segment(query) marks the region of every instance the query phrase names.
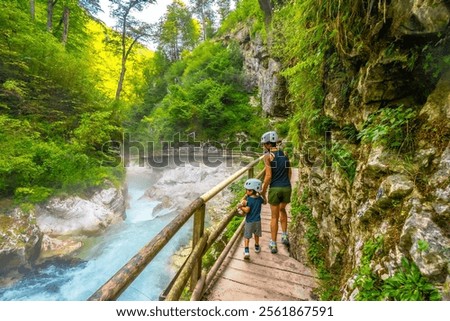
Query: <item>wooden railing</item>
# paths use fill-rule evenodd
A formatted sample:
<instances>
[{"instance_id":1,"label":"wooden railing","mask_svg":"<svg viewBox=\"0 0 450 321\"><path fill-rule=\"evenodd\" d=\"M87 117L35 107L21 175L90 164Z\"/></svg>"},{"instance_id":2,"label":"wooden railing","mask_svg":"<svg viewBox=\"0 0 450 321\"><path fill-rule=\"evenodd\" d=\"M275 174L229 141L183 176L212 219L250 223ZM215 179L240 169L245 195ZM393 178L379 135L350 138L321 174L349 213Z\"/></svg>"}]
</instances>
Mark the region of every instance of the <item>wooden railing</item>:
<instances>
[{"instance_id":1,"label":"wooden railing","mask_svg":"<svg viewBox=\"0 0 450 321\"><path fill-rule=\"evenodd\" d=\"M172 282L163 294L161 298L170 301L178 300L189 279L192 293L191 300L198 300L212 281L218 269L243 228L243 222L225 248L213 266L209 271L202 271L202 257L221 234L231 220L236 214L236 209L231 210L218 224L205 230L205 207L207 202L233 182L247 172L249 178L254 177L254 168L264 156L261 156L226 179L207 192L196 199L185 208L164 228L102 286L87 299L91 301L103 301L116 300L146 267L186 222L194 215L194 223L192 246L192 251ZM260 178L265 174L262 170L256 177Z\"/></svg>"}]
</instances>

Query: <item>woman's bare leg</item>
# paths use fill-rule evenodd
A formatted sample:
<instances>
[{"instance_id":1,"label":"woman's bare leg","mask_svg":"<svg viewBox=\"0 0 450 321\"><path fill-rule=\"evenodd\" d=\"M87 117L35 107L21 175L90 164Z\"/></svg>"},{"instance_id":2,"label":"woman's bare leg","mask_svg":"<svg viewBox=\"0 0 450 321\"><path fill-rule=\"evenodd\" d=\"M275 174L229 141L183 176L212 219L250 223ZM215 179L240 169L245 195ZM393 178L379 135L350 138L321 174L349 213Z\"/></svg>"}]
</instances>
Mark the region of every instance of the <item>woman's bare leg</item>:
<instances>
[{"instance_id":1,"label":"woman's bare leg","mask_svg":"<svg viewBox=\"0 0 450 321\"><path fill-rule=\"evenodd\" d=\"M280 212L279 205L270 205L271 211L271 237L274 242L276 242L277 241L278 225L279 216Z\"/></svg>"}]
</instances>

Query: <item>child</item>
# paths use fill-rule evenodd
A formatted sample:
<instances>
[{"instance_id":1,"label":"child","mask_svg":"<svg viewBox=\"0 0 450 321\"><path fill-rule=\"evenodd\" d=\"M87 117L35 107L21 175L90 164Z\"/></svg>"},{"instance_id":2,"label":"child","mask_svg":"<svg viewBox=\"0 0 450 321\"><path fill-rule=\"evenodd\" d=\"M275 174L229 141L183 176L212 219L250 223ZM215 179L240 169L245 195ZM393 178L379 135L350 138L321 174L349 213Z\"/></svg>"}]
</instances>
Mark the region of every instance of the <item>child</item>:
<instances>
[{"instance_id":1,"label":"child","mask_svg":"<svg viewBox=\"0 0 450 321\"><path fill-rule=\"evenodd\" d=\"M246 194L238 206L238 211L242 214L240 215L245 215L244 242L244 259L250 259L249 245L249 241L254 234L255 238L255 252L258 253L260 252L259 238L262 236L261 227L261 207L264 201L264 200L260 195L262 184L261 180L255 179L249 179L245 182L244 186L246 190Z\"/></svg>"}]
</instances>

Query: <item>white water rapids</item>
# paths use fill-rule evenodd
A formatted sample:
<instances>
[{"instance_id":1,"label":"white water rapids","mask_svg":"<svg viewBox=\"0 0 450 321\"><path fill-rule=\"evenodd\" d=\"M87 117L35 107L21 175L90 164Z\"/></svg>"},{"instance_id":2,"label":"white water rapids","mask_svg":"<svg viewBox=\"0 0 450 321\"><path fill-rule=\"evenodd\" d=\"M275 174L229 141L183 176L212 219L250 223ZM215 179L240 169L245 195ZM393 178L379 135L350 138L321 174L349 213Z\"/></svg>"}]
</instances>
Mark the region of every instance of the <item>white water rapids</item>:
<instances>
[{"instance_id":1,"label":"white water rapids","mask_svg":"<svg viewBox=\"0 0 450 321\"><path fill-rule=\"evenodd\" d=\"M183 167L169 168L156 171L150 168L138 167L127 168L127 182L130 205L124 221L112 226L102 235L88 240L80 253L72 260L53 260L41 265L18 282L7 288L0 288L0 300L28 300L32 301L53 300L85 300L91 295L173 219L181 207L186 205L206 191L217 184L237 169L223 164L218 167L194 166L189 164ZM189 243L192 232L192 219L181 229L121 296L118 300L157 300L176 272L171 262L171 258L176 251ZM216 207L226 207L229 195L218 195ZM164 204L165 208L154 210Z\"/></svg>"}]
</instances>

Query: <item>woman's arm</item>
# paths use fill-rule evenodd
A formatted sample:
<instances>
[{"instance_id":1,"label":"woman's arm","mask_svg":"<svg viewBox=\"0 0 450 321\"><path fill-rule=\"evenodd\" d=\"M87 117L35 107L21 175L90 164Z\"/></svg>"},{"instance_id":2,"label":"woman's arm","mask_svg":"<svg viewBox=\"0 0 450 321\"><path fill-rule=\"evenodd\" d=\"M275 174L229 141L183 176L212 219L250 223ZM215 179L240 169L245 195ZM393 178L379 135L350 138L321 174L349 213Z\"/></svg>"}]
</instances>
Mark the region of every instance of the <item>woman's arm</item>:
<instances>
[{"instance_id":1,"label":"woman's arm","mask_svg":"<svg viewBox=\"0 0 450 321\"><path fill-rule=\"evenodd\" d=\"M264 179L263 184L261 195L262 196L264 200L264 205L267 201L267 190L270 184L272 177L272 169L270 163L270 155L269 153L264 156L264 163L265 175Z\"/></svg>"}]
</instances>

